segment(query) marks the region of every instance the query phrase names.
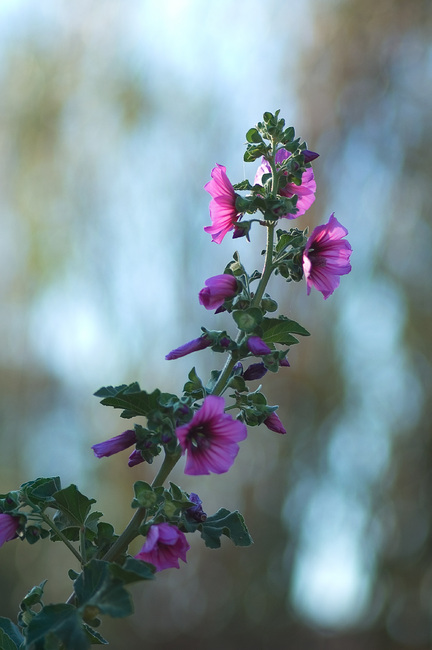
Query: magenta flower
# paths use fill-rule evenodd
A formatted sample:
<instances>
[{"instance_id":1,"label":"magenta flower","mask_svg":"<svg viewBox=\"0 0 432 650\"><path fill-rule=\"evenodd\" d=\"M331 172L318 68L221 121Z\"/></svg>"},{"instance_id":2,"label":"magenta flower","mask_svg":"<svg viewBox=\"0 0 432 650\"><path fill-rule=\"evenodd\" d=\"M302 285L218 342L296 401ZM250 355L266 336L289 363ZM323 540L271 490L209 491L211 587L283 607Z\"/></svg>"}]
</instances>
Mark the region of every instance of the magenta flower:
<instances>
[{"instance_id":1,"label":"magenta flower","mask_svg":"<svg viewBox=\"0 0 432 650\"><path fill-rule=\"evenodd\" d=\"M192 340L185 344L175 349L168 353L165 357L166 360L172 360L180 358L189 354L206 348L212 345L212 341L204 335L196 339Z\"/></svg>"},{"instance_id":2,"label":"magenta flower","mask_svg":"<svg viewBox=\"0 0 432 650\"><path fill-rule=\"evenodd\" d=\"M266 355L271 353L273 351L269 347L260 337L256 336L250 336L247 342L247 346L254 356L261 356Z\"/></svg>"},{"instance_id":3,"label":"magenta flower","mask_svg":"<svg viewBox=\"0 0 432 650\"><path fill-rule=\"evenodd\" d=\"M156 572L169 568L179 568L179 558L186 563L186 553L190 547L183 532L179 530L176 526L166 523L151 525L144 544L141 550L134 558L153 564L156 568Z\"/></svg>"},{"instance_id":4,"label":"magenta flower","mask_svg":"<svg viewBox=\"0 0 432 650\"><path fill-rule=\"evenodd\" d=\"M212 235L212 241L220 244L227 233L233 229L240 216L235 206L236 200L236 195L233 187L226 174L226 167L218 164L211 172L211 180L203 187L212 197L210 204L210 214L212 225L204 228L205 231Z\"/></svg>"},{"instance_id":5,"label":"magenta flower","mask_svg":"<svg viewBox=\"0 0 432 650\"><path fill-rule=\"evenodd\" d=\"M308 210L315 200L316 185L312 168L308 168L303 172L301 185L297 185L293 183L288 183L278 191L280 195L290 198L295 195L298 195L297 206L297 212L293 214L280 215L289 219L293 219L304 214ZM271 172L270 164L264 159L258 169L254 180L254 184L261 184L262 176ZM283 147L276 152L275 162L279 164L292 154Z\"/></svg>"},{"instance_id":6,"label":"magenta flower","mask_svg":"<svg viewBox=\"0 0 432 650\"><path fill-rule=\"evenodd\" d=\"M282 434L286 434L286 431L278 415L274 411L264 420L264 424L271 430L277 433Z\"/></svg>"},{"instance_id":7,"label":"magenta flower","mask_svg":"<svg viewBox=\"0 0 432 650\"><path fill-rule=\"evenodd\" d=\"M234 296L237 292L237 281L234 276L227 274L223 274L221 275L213 276L205 281L205 286L199 293L199 303L209 310L216 309L222 306L225 300Z\"/></svg>"},{"instance_id":8,"label":"magenta flower","mask_svg":"<svg viewBox=\"0 0 432 650\"><path fill-rule=\"evenodd\" d=\"M4 543L13 539L17 536L17 531L19 524L19 517L15 517L11 515L7 514L0 514L0 545L1 547Z\"/></svg>"},{"instance_id":9,"label":"magenta flower","mask_svg":"<svg viewBox=\"0 0 432 650\"><path fill-rule=\"evenodd\" d=\"M136 434L134 430L127 430L121 434L101 443L96 444L92 446L95 455L99 458L111 456L128 448L137 442Z\"/></svg>"},{"instance_id":10,"label":"magenta flower","mask_svg":"<svg viewBox=\"0 0 432 650\"><path fill-rule=\"evenodd\" d=\"M203 475L211 472L219 474L226 472L232 465L239 451L238 442L245 439L247 435L247 429L244 423L233 419L230 415L225 413L225 405L224 398L218 396L210 395L205 398L200 409L195 412L191 421L187 424L177 428L176 433L184 454L187 452L187 459L185 467L185 473L191 475Z\"/></svg>"},{"instance_id":11,"label":"magenta flower","mask_svg":"<svg viewBox=\"0 0 432 650\"><path fill-rule=\"evenodd\" d=\"M323 294L324 299L328 298L339 285L341 275L348 274L351 270L349 259L352 252L352 248L348 241L343 239L349 232L338 222L333 213L330 217L328 223L314 228L307 242L303 255L303 269L307 284L307 295L309 295L312 285Z\"/></svg>"}]
</instances>

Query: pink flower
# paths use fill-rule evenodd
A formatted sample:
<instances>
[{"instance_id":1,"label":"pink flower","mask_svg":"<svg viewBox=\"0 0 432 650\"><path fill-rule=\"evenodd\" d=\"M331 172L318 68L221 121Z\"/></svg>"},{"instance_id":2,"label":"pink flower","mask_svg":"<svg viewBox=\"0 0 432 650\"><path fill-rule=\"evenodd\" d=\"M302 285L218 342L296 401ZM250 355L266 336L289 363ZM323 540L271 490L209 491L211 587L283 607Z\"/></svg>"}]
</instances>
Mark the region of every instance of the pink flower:
<instances>
[{"instance_id":1,"label":"pink flower","mask_svg":"<svg viewBox=\"0 0 432 650\"><path fill-rule=\"evenodd\" d=\"M211 179L203 188L213 197L210 203L210 214L212 225L204 228L205 231L212 235L212 241L220 244L227 233L234 228L235 224L241 215L237 211L235 206L236 200L236 195L233 187L226 174L226 167L218 164L211 172Z\"/></svg>"},{"instance_id":2,"label":"pink flower","mask_svg":"<svg viewBox=\"0 0 432 650\"><path fill-rule=\"evenodd\" d=\"M158 572L168 568L179 568L179 558L186 563L186 553L190 547L183 532L179 530L176 526L166 523L151 525L144 544L141 550L134 558L153 564Z\"/></svg>"},{"instance_id":3,"label":"pink flower","mask_svg":"<svg viewBox=\"0 0 432 650\"><path fill-rule=\"evenodd\" d=\"M205 286L199 293L199 303L209 310L216 309L222 306L225 300L234 296L237 292L237 281L234 276L227 274L223 274L221 275L213 276L205 281Z\"/></svg>"},{"instance_id":4,"label":"pink flower","mask_svg":"<svg viewBox=\"0 0 432 650\"><path fill-rule=\"evenodd\" d=\"M286 434L286 431L278 415L274 411L264 420L264 424L271 430L277 433L282 434Z\"/></svg>"},{"instance_id":5,"label":"pink flower","mask_svg":"<svg viewBox=\"0 0 432 650\"><path fill-rule=\"evenodd\" d=\"M187 424L177 428L176 433L183 451L183 454L187 452L187 459L184 473L191 475L203 475L211 472L219 474L226 472L232 465L239 451L238 442L245 439L247 435L247 429L244 423L234 419L224 411L225 407L224 398L218 396L210 395L205 398L200 410L196 411L191 421Z\"/></svg>"},{"instance_id":6,"label":"pink flower","mask_svg":"<svg viewBox=\"0 0 432 650\"><path fill-rule=\"evenodd\" d=\"M109 457L128 448L137 442L136 434L134 430L127 430L121 434L101 443L96 444L92 446L94 453L98 458Z\"/></svg>"},{"instance_id":7,"label":"pink flower","mask_svg":"<svg viewBox=\"0 0 432 650\"><path fill-rule=\"evenodd\" d=\"M0 514L0 545L1 547L4 543L13 539L17 536L17 531L19 524L19 517L15 517L11 515L7 514Z\"/></svg>"},{"instance_id":8,"label":"pink flower","mask_svg":"<svg viewBox=\"0 0 432 650\"><path fill-rule=\"evenodd\" d=\"M196 339L190 341L175 349L168 353L165 357L166 360L172 360L180 358L189 354L206 348L212 345L212 341L206 336L204 335Z\"/></svg>"},{"instance_id":9,"label":"pink flower","mask_svg":"<svg viewBox=\"0 0 432 650\"><path fill-rule=\"evenodd\" d=\"M312 285L323 294L324 299L328 298L339 285L341 275L348 274L351 270L349 259L352 252L352 248L348 241L343 239L349 232L338 222L333 213L330 218L328 223L314 228L307 242L303 255L303 269L307 284L307 295L309 295Z\"/></svg>"},{"instance_id":10,"label":"pink flower","mask_svg":"<svg viewBox=\"0 0 432 650\"><path fill-rule=\"evenodd\" d=\"M293 219L304 214L311 206L315 200L316 185L312 168L308 168L303 172L301 185L297 185L293 183L288 183L278 191L280 195L290 198L295 195L298 195L297 208L297 212L293 214L280 215L289 219ZM256 173L254 184L261 184L262 176L271 172L270 165L264 158ZM291 155L290 152L281 147L276 153L275 161L279 164Z\"/></svg>"}]
</instances>

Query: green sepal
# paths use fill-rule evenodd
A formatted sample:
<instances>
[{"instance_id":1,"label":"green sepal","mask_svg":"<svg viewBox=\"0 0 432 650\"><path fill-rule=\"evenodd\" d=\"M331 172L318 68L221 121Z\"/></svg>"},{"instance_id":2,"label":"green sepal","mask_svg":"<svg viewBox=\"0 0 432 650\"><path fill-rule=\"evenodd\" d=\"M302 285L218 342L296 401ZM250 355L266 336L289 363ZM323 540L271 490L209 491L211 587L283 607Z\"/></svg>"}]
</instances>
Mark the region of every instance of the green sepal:
<instances>
[{"instance_id":1,"label":"green sepal","mask_svg":"<svg viewBox=\"0 0 432 650\"><path fill-rule=\"evenodd\" d=\"M135 497L132 502L131 507L134 508L142 507L145 508L151 508L157 503L158 499L157 493L155 491L149 484L143 481L136 481L133 486L134 490Z\"/></svg>"},{"instance_id":2,"label":"green sepal","mask_svg":"<svg viewBox=\"0 0 432 650\"><path fill-rule=\"evenodd\" d=\"M188 376L189 381L186 382L183 388L184 393L193 397L195 401L201 399L206 396L205 389L200 378L199 378L197 374L194 366L189 373Z\"/></svg>"},{"instance_id":3,"label":"green sepal","mask_svg":"<svg viewBox=\"0 0 432 650\"><path fill-rule=\"evenodd\" d=\"M232 315L236 323L238 328L242 331L249 333L254 331L256 327L260 324L263 318L263 315L261 310L257 308L248 308L250 309L234 311Z\"/></svg>"},{"instance_id":4,"label":"green sepal","mask_svg":"<svg viewBox=\"0 0 432 650\"><path fill-rule=\"evenodd\" d=\"M227 536L237 546L250 546L253 542L246 525L243 516L237 511L231 512L224 508L220 508L214 515L207 517L204 522L194 522L184 517L184 527L187 532L191 532L199 530L206 546L215 549L220 547L221 543L220 539L222 535Z\"/></svg>"}]
</instances>

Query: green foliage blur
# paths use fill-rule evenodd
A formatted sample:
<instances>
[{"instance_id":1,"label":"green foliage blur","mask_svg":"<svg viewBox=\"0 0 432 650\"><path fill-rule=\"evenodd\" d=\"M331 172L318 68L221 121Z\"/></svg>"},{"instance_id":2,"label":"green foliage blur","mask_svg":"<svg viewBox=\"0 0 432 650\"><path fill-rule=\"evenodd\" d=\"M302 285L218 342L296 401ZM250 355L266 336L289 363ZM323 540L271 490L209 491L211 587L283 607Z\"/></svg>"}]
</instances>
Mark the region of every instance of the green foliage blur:
<instances>
[{"instance_id":1,"label":"green foliage blur","mask_svg":"<svg viewBox=\"0 0 432 650\"><path fill-rule=\"evenodd\" d=\"M125 455L97 460L89 447L122 431L123 422L92 395L100 386L138 381L145 390L180 391L193 364L202 377L221 359L201 351L191 359L165 362L166 352L200 334L200 325L214 330L214 316L201 308L196 297L206 278L221 272L237 248L245 265L258 266L263 243L255 230L251 242L227 239L218 247L202 229L209 224L208 195L202 190L215 163L224 164L233 183L254 176L255 165L242 163L245 133L266 111L278 109L320 158L313 163L318 191L314 207L297 222L300 228L326 222L332 211L349 232L353 270L329 300L275 277L272 290L283 313L303 324L312 334L290 353L290 367L262 381L288 432L285 437L254 427L227 476L184 477L181 463L172 478L186 490L198 492L208 513L222 507L243 512L255 544L246 550L223 542L221 551L207 550L200 539L192 539L187 565L133 587L136 614L128 621L106 621L101 631L114 648L165 650L179 647L330 650L429 648L432 641L431 309L432 241L430 195L432 164L432 17L429 0L359 0L247 3L203 3L196 0L124 3L43 2L11 0L0 5L0 268L0 422L0 493L38 476L60 475L64 486L73 481L120 530L129 521L133 482L153 479L153 466L128 469ZM30 588L46 579L46 602L66 601L71 590L66 570L77 568L67 550L45 541L30 547L16 540L0 548L0 615L15 619L20 601ZM221 314L217 329L227 326Z\"/></svg>"}]
</instances>

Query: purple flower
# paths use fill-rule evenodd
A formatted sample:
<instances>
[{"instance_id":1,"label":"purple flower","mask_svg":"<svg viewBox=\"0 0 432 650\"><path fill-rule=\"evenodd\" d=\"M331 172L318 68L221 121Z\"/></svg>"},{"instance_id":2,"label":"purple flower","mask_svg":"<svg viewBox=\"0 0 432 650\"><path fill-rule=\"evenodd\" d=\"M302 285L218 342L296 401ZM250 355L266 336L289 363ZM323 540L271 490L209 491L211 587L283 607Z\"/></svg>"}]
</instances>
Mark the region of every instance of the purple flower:
<instances>
[{"instance_id":1,"label":"purple flower","mask_svg":"<svg viewBox=\"0 0 432 650\"><path fill-rule=\"evenodd\" d=\"M203 288L199 293L199 303L209 310L216 309L222 306L225 300L234 296L237 292L237 281L234 276L227 274L221 274L207 279L205 282L206 287Z\"/></svg>"},{"instance_id":2,"label":"purple flower","mask_svg":"<svg viewBox=\"0 0 432 650\"><path fill-rule=\"evenodd\" d=\"M211 179L203 188L213 197L210 203L210 214L212 225L204 228L205 231L212 235L212 241L220 244L227 233L234 228L235 224L241 215L237 211L235 206L236 200L236 195L233 187L226 174L226 167L218 164L211 172Z\"/></svg>"},{"instance_id":3,"label":"purple flower","mask_svg":"<svg viewBox=\"0 0 432 650\"><path fill-rule=\"evenodd\" d=\"M203 475L211 472L219 474L228 471L237 456L239 449L237 442L245 439L247 435L247 429L244 423L234 419L224 411L225 407L224 398L218 396L210 395L205 398L200 409L195 412L191 421L175 430L184 454L187 452L187 459L184 473L191 475Z\"/></svg>"},{"instance_id":4,"label":"purple flower","mask_svg":"<svg viewBox=\"0 0 432 650\"><path fill-rule=\"evenodd\" d=\"M166 523L151 525L144 544L141 550L134 558L153 564L156 568L156 572L169 568L179 568L179 558L186 562L186 553L190 547L183 532L179 530L176 526Z\"/></svg>"},{"instance_id":5,"label":"purple flower","mask_svg":"<svg viewBox=\"0 0 432 650\"><path fill-rule=\"evenodd\" d=\"M206 348L212 345L212 341L205 335L193 340L175 349L168 353L165 357L166 360L172 360L180 358L189 354Z\"/></svg>"},{"instance_id":6,"label":"purple flower","mask_svg":"<svg viewBox=\"0 0 432 650\"><path fill-rule=\"evenodd\" d=\"M285 435L286 431L281 421L276 412L272 412L264 421L264 424L271 430L277 433Z\"/></svg>"},{"instance_id":7,"label":"purple flower","mask_svg":"<svg viewBox=\"0 0 432 650\"><path fill-rule=\"evenodd\" d=\"M316 185L312 168L308 168L303 172L301 185L297 185L293 183L288 183L278 191L280 195L290 198L295 195L299 196L296 206L298 211L294 214L280 215L289 219L293 219L304 214L310 207L315 200ZM254 184L261 184L262 176L271 172L270 165L264 158L256 173ZM276 152L275 160L277 164L281 163L292 154L283 147Z\"/></svg>"},{"instance_id":8,"label":"purple flower","mask_svg":"<svg viewBox=\"0 0 432 650\"><path fill-rule=\"evenodd\" d=\"M263 362L254 363L249 366L242 374L245 381L257 380L263 377L268 371Z\"/></svg>"},{"instance_id":9,"label":"purple flower","mask_svg":"<svg viewBox=\"0 0 432 650\"><path fill-rule=\"evenodd\" d=\"M269 347L260 337L256 336L250 336L247 342L247 346L254 356L261 356L266 355L271 353L273 351Z\"/></svg>"},{"instance_id":10,"label":"purple flower","mask_svg":"<svg viewBox=\"0 0 432 650\"><path fill-rule=\"evenodd\" d=\"M352 248L348 241L343 239L349 232L338 222L333 213L330 217L328 223L314 228L307 242L303 255L303 269L307 284L307 295L309 295L312 285L323 294L324 299L328 298L339 285L341 275L348 274L351 270L349 259L352 252Z\"/></svg>"},{"instance_id":11,"label":"purple flower","mask_svg":"<svg viewBox=\"0 0 432 650\"><path fill-rule=\"evenodd\" d=\"M13 539L17 536L17 531L19 524L19 517L15 517L11 515L7 514L0 514L0 545L1 547L4 543Z\"/></svg>"},{"instance_id":12,"label":"purple flower","mask_svg":"<svg viewBox=\"0 0 432 650\"><path fill-rule=\"evenodd\" d=\"M95 455L99 458L111 456L128 448L137 442L136 434L134 430L127 430L121 434L101 443L96 444L92 446Z\"/></svg>"}]
</instances>

